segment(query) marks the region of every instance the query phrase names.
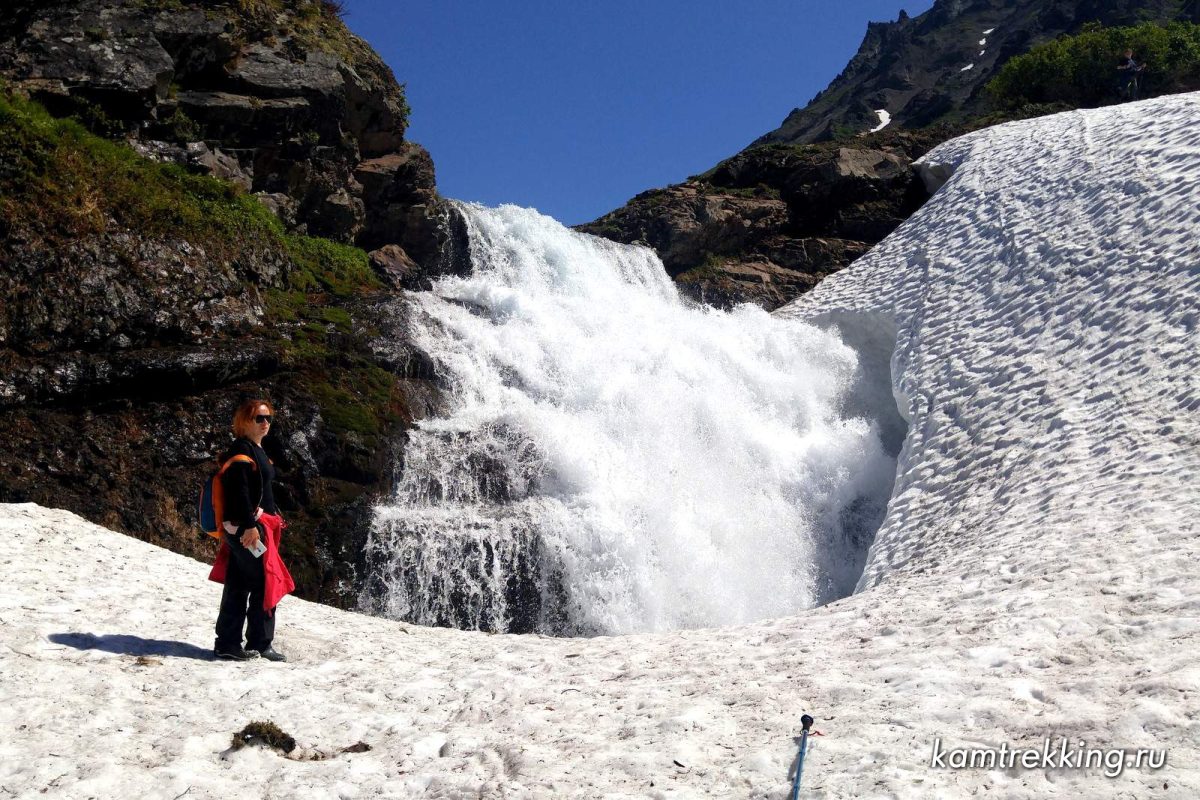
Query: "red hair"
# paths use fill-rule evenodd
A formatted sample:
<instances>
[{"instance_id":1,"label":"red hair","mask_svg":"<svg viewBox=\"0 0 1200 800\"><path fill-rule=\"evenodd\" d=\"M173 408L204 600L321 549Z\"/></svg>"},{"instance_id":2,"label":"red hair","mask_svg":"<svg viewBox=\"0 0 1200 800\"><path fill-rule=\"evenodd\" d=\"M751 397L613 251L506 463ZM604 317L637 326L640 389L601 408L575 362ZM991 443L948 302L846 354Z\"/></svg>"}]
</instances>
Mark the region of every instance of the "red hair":
<instances>
[{"instance_id":1,"label":"red hair","mask_svg":"<svg viewBox=\"0 0 1200 800\"><path fill-rule=\"evenodd\" d=\"M266 399L251 399L243 402L238 408L233 416L232 429L235 437L249 436L254 427L254 418L257 414L260 406L267 406L269 415L274 413L271 405Z\"/></svg>"}]
</instances>

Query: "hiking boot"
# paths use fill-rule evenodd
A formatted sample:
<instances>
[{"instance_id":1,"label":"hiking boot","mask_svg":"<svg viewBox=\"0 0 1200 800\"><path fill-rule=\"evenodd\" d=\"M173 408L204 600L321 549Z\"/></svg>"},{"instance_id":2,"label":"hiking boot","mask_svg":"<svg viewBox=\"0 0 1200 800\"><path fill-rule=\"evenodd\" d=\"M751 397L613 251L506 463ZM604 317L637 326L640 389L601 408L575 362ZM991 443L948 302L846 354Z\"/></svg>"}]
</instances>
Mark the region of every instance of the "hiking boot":
<instances>
[{"instance_id":1,"label":"hiking boot","mask_svg":"<svg viewBox=\"0 0 1200 800\"><path fill-rule=\"evenodd\" d=\"M259 652L252 650L246 650L239 646L228 648L221 648L213 650L215 655L218 659L241 661L250 660L259 657Z\"/></svg>"},{"instance_id":2,"label":"hiking boot","mask_svg":"<svg viewBox=\"0 0 1200 800\"><path fill-rule=\"evenodd\" d=\"M269 661L276 662L284 662L288 661L286 656L270 647L259 651L250 651L252 652L256 652L257 655Z\"/></svg>"}]
</instances>

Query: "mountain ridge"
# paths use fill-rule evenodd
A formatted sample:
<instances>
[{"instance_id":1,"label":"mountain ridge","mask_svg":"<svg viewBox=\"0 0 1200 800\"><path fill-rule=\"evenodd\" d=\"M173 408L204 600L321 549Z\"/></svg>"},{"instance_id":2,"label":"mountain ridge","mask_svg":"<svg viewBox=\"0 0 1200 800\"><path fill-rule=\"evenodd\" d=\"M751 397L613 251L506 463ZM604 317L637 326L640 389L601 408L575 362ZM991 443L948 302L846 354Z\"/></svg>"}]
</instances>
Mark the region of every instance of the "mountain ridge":
<instances>
[{"instance_id":1,"label":"mountain ridge","mask_svg":"<svg viewBox=\"0 0 1200 800\"><path fill-rule=\"evenodd\" d=\"M1193 0L1153 0L1149 2L1080 0L937 0L929 10L914 18L902 12L895 22L869 22L862 44L840 74L807 104L790 112L778 128L754 140L749 147L775 143L809 143L833 138L840 133L863 133L878 124L875 109L886 109L894 126L914 129L941 121L958 121L987 111L983 87L1007 59L1058 35L1075 33L1087 22L1108 26L1129 25L1144 21L1200 20L1200 5Z\"/></svg>"},{"instance_id":2,"label":"mountain ridge","mask_svg":"<svg viewBox=\"0 0 1200 800\"><path fill-rule=\"evenodd\" d=\"M681 291L697 300L723 307L749 301L771 311L815 286L823 277L847 266L890 233L929 196L909 166L936 144L984 125L1063 110L1063 105L1031 106L996 114L989 107L984 87L1007 60L1052 37L1078 31L1087 22L1116 25L1145 21L1200 20L1199 0L1049 0L937 0L926 13L889 22L869 22L860 48L837 77L804 107L791 111L779 126L707 171L678 184L640 193L621 207L576 229L622 242L646 244L660 255ZM881 109L891 118L881 129Z\"/></svg>"}]
</instances>

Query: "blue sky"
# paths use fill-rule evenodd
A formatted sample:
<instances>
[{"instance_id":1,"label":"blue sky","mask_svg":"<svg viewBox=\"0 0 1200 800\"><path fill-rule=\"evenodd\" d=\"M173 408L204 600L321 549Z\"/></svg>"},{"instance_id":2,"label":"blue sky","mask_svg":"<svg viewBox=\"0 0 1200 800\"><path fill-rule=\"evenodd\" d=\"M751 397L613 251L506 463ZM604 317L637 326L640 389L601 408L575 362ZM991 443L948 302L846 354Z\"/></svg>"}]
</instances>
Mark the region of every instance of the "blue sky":
<instances>
[{"instance_id":1,"label":"blue sky","mask_svg":"<svg viewBox=\"0 0 1200 800\"><path fill-rule=\"evenodd\" d=\"M895 20L901 7L914 16L930 8L931 1L864 0L852 2L761 0L598 0L579 2L544 0L347 0L346 24L376 49L406 86L412 113L408 137L431 150L442 195L492 205L511 203L533 207L569 225L589 221L619 206L640 191L681 181L712 166L779 125L792 108L802 106L840 72L861 42L868 20Z\"/></svg>"}]
</instances>

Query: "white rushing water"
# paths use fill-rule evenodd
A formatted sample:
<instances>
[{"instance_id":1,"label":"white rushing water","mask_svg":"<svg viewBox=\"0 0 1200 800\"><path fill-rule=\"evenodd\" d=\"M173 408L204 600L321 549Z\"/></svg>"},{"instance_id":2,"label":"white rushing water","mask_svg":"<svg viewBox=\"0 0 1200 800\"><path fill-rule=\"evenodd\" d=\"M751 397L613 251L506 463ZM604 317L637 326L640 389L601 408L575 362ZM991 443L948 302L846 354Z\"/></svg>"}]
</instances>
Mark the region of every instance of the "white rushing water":
<instances>
[{"instance_id":1,"label":"white rushing water","mask_svg":"<svg viewBox=\"0 0 1200 800\"><path fill-rule=\"evenodd\" d=\"M732 624L794 612L851 592L890 491L896 464L881 445L876 422L842 413L861 371L857 354L832 333L747 306L725 313L682 300L654 252L577 233L530 209L462 204L470 235L472 275L442 278L431 292L414 296L410 336L432 358L450 393L444 415L422 421L406 446L401 482L392 501L378 509L368 549L372 578L362 600L367 610L426 624L578 634L631 632Z\"/></svg>"}]
</instances>

